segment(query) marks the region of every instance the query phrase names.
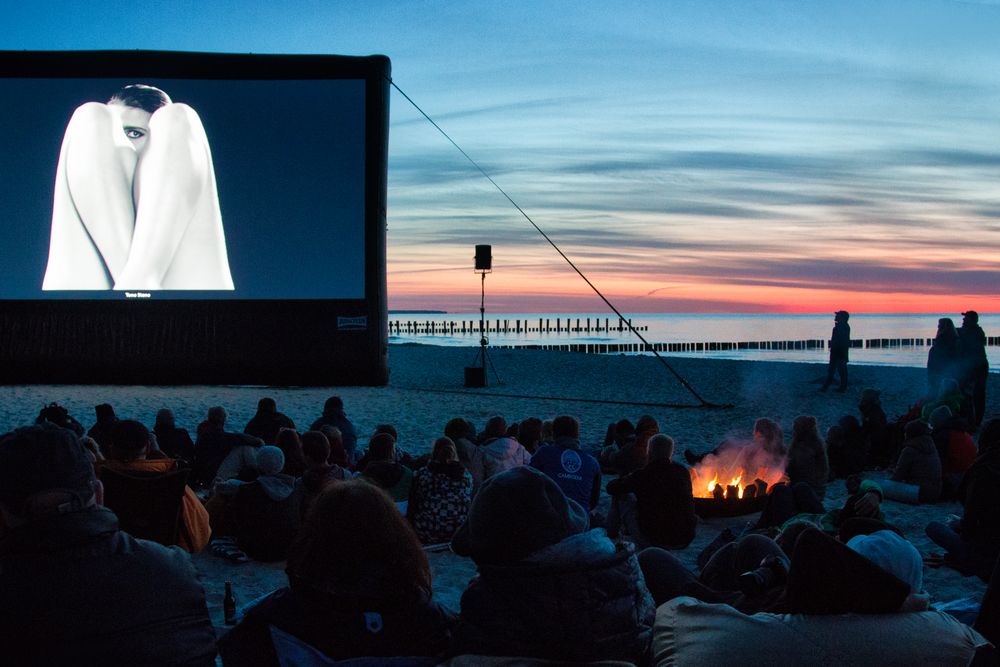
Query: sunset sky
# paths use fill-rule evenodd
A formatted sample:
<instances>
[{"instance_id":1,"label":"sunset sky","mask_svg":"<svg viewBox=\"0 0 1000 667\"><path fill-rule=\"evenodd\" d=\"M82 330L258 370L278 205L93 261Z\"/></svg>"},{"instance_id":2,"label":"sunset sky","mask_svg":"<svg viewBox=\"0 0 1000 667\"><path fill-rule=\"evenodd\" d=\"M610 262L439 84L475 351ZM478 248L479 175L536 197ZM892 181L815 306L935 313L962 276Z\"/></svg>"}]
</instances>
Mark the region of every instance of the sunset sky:
<instances>
[{"instance_id":1,"label":"sunset sky","mask_svg":"<svg viewBox=\"0 0 1000 667\"><path fill-rule=\"evenodd\" d=\"M386 54L392 59L394 81L463 146L624 312L825 312L834 311L1000 312L1000 0L870 2L766 2L697 0L690 2L242 2L41 2L5 7L2 49L155 49L272 53ZM479 306L479 278L472 271L474 244L492 243L495 270L486 283L492 312L603 312L604 306L530 225L402 97L393 92L390 133L388 263L389 307L473 312ZM323 110L302 108L304 132Z\"/></svg>"}]
</instances>

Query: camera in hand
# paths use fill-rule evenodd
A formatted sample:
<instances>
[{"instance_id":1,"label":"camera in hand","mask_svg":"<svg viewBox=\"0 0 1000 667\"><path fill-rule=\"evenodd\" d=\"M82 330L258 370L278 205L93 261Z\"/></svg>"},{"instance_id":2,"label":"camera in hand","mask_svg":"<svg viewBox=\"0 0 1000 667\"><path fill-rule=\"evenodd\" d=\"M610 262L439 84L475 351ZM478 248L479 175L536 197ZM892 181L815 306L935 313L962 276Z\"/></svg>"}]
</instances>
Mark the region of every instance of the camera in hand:
<instances>
[{"instance_id":1,"label":"camera in hand","mask_svg":"<svg viewBox=\"0 0 1000 667\"><path fill-rule=\"evenodd\" d=\"M785 584L787 580L788 568L787 560L777 555L772 555L764 558L759 567L754 570L746 572L738 576L737 580L741 591L747 595L757 595L771 589Z\"/></svg>"}]
</instances>

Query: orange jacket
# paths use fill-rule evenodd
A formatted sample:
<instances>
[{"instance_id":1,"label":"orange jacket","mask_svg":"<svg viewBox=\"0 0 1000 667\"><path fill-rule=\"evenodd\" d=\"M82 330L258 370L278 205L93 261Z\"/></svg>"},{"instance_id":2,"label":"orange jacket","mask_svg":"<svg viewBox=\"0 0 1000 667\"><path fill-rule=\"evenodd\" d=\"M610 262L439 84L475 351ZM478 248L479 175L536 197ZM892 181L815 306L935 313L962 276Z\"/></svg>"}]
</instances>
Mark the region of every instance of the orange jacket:
<instances>
[{"instance_id":1,"label":"orange jacket","mask_svg":"<svg viewBox=\"0 0 1000 667\"><path fill-rule=\"evenodd\" d=\"M182 528L179 532L178 546L190 553L197 553L204 549L208 543L211 536L211 531L208 512L191 487L187 485L182 503ZM175 469L178 461L168 458L160 459L142 459L129 462L124 462L113 460L106 460L102 465L123 473L135 472L140 473L166 473Z\"/></svg>"}]
</instances>

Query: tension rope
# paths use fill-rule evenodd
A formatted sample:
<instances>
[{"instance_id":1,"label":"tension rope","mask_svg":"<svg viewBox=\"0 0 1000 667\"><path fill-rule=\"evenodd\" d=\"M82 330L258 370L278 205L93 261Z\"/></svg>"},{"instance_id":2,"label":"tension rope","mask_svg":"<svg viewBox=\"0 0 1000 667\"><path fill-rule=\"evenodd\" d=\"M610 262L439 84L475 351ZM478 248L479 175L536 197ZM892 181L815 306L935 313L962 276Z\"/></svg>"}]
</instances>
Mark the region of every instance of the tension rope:
<instances>
[{"instance_id":1,"label":"tension rope","mask_svg":"<svg viewBox=\"0 0 1000 667\"><path fill-rule=\"evenodd\" d=\"M503 188L499 185L483 167L475 160L436 122L390 78L387 78L388 83L394 88L452 145L466 158L535 229L556 251L596 294L619 318L621 322L625 322L630 330L656 358L701 404L697 407L716 408L724 408L733 406L708 402L691 386L689 382L670 365L641 334L603 294L559 247Z\"/></svg>"}]
</instances>

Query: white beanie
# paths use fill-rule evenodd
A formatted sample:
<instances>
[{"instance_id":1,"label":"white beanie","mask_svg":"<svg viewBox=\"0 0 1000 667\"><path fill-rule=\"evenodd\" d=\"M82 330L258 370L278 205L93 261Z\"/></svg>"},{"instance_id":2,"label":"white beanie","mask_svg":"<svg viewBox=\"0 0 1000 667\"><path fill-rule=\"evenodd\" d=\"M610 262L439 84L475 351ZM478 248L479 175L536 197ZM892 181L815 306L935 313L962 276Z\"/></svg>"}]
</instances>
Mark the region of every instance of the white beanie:
<instances>
[{"instance_id":1,"label":"white beanie","mask_svg":"<svg viewBox=\"0 0 1000 667\"><path fill-rule=\"evenodd\" d=\"M882 530L866 535L857 535L848 541L847 546L910 586L910 593L919 594L923 587L922 582L923 562L919 552L911 543L894 531L888 530Z\"/></svg>"}]
</instances>

